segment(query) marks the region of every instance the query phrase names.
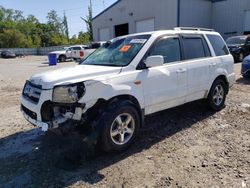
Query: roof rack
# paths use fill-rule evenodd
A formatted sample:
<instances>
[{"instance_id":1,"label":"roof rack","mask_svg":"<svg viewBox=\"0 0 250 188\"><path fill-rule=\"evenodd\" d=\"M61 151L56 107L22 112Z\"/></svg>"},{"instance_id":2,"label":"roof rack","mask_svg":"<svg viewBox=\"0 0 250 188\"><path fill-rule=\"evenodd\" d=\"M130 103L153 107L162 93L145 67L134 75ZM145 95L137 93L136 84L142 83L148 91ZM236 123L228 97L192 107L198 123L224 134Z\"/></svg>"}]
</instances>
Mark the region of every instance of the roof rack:
<instances>
[{"instance_id":1,"label":"roof rack","mask_svg":"<svg viewBox=\"0 0 250 188\"><path fill-rule=\"evenodd\" d=\"M175 27L174 30L189 30L202 31L211 31L211 32L215 30L213 29L203 28L189 27Z\"/></svg>"}]
</instances>

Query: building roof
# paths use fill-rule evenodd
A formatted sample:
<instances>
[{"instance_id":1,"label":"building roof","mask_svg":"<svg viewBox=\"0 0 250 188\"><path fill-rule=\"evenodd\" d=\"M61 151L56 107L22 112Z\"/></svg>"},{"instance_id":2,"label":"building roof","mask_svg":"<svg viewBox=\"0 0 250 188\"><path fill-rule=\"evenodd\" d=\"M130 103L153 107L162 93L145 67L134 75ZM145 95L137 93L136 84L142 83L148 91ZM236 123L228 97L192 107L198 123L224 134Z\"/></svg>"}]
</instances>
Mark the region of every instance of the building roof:
<instances>
[{"instance_id":1,"label":"building roof","mask_svg":"<svg viewBox=\"0 0 250 188\"><path fill-rule=\"evenodd\" d=\"M123 0L117 0L117 1L108 7L98 14L93 18L91 19L93 20L100 16L101 15L106 12L110 9L121 1Z\"/></svg>"}]
</instances>

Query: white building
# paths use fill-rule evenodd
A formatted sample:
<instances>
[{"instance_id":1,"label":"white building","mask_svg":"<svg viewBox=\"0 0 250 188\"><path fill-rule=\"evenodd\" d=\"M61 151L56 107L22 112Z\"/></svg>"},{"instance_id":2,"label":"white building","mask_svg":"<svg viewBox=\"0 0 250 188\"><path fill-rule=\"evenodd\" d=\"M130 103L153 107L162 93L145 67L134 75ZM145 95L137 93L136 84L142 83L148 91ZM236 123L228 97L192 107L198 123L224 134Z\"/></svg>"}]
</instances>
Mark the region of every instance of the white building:
<instances>
[{"instance_id":1,"label":"white building","mask_svg":"<svg viewBox=\"0 0 250 188\"><path fill-rule=\"evenodd\" d=\"M212 28L219 32L226 38L233 35L250 34L250 0L119 0L92 19L94 41L99 41L108 40L117 36L140 32L165 29L171 29L175 27L199 27Z\"/></svg>"}]
</instances>

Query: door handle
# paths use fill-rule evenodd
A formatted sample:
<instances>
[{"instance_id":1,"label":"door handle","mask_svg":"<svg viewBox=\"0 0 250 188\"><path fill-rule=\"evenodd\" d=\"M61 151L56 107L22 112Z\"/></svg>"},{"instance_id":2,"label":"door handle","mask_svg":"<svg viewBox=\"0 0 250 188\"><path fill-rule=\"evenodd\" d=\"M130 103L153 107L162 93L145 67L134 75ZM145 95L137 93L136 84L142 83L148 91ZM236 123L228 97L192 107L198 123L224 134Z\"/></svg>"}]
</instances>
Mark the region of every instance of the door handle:
<instances>
[{"instance_id":1,"label":"door handle","mask_svg":"<svg viewBox=\"0 0 250 188\"><path fill-rule=\"evenodd\" d=\"M176 71L178 73L184 73L188 70L185 68L181 68Z\"/></svg>"}]
</instances>

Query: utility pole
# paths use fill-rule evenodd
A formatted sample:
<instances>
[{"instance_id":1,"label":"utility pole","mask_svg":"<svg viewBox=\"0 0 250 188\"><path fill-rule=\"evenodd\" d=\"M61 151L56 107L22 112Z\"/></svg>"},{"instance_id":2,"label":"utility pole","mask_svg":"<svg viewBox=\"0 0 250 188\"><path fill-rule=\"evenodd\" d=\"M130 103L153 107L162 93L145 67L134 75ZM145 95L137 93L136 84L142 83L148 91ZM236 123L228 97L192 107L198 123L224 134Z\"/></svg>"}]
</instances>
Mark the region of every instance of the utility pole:
<instances>
[{"instance_id":1,"label":"utility pole","mask_svg":"<svg viewBox=\"0 0 250 188\"><path fill-rule=\"evenodd\" d=\"M105 10L106 6L105 5L105 1L104 0L102 1L103 5L103 10Z\"/></svg>"}]
</instances>

